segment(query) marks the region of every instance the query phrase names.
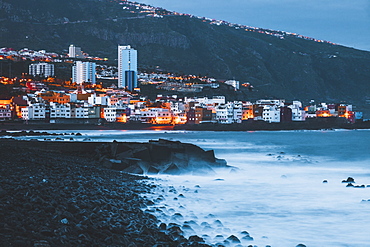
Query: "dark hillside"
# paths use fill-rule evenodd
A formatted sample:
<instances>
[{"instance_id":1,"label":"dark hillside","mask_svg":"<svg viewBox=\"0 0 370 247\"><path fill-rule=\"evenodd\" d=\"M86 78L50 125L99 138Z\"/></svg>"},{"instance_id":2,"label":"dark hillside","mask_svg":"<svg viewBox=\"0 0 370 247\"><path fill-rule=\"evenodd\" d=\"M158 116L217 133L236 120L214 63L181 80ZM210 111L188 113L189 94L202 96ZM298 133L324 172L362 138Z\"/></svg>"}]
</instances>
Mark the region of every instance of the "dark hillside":
<instances>
[{"instance_id":1,"label":"dark hillside","mask_svg":"<svg viewBox=\"0 0 370 247\"><path fill-rule=\"evenodd\" d=\"M346 101L363 107L370 96L370 53L325 42L319 42L283 32L259 29L247 29L225 23L217 25L211 20L197 18L168 12L162 9L147 10L145 5L134 4L126 1L90 0L73 1L69 0L0 0L0 45L19 49L25 47L33 49L44 49L61 53L66 50L71 43L81 47L90 54L102 57L108 57L112 62L116 58L117 44L130 44L139 51L139 67L146 68L157 66L169 71L206 75L224 79L232 79L251 82L261 95L290 99L308 100L312 99L330 101ZM161 15L158 17L147 16L154 14Z\"/></svg>"}]
</instances>

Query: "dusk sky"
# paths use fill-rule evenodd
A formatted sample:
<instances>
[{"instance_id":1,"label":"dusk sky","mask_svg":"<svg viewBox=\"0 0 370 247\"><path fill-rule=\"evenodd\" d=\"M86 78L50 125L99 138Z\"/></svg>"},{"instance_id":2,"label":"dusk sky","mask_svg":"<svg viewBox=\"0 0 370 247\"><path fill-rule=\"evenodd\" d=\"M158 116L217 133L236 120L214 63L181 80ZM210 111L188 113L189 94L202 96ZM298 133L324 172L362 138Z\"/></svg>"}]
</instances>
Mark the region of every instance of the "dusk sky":
<instances>
[{"instance_id":1,"label":"dusk sky","mask_svg":"<svg viewBox=\"0 0 370 247\"><path fill-rule=\"evenodd\" d=\"M228 21L234 23L243 24L251 26L271 29L292 32L318 39L322 39L347 46L370 51L370 0L310 0L308 1L296 0L207 0L138 0L140 2L164 8L169 10Z\"/></svg>"}]
</instances>

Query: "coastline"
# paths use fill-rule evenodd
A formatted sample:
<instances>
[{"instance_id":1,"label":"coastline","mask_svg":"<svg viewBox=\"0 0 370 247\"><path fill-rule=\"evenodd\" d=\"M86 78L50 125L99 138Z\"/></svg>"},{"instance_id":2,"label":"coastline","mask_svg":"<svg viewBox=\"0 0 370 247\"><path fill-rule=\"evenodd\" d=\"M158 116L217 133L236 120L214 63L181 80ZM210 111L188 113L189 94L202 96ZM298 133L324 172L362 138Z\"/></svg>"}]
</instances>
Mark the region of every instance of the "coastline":
<instances>
[{"instance_id":1,"label":"coastline","mask_svg":"<svg viewBox=\"0 0 370 247\"><path fill-rule=\"evenodd\" d=\"M209 246L191 238L187 239L177 233L170 227L163 229L158 228L158 220L152 215L142 210L153 203L139 195L145 193L150 193L153 186L140 181L149 179L147 177L132 175L105 168L99 165L93 157L94 149L86 143L80 143L80 149L70 150L61 147L66 144L54 142L20 141L9 139L0 139L0 148L2 183L0 190L2 220L0 234L4 246L142 246Z\"/></svg>"},{"instance_id":2,"label":"coastline","mask_svg":"<svg viewBox=\"0 0 370 247\"><path fill-rule=\"evenodd\" d=\"M335 118L322 118L320 119L312 119L302 122L271 123L266 122L262 121L247 121L240 124L235 123L233 124L217 124L213 123L195 124L176 125L173 130L182 130L205 131L283 131L306 130L311 130L334 129L370 129L370 121L353 123L347 123Z\"/></svg>"},{"instance_id":3,"label":"coastline","mask_svg":"<svg viewBox=\"0 0 370 247\"><path fill-rule=\"evenodd\" d=\"M348 123L342 119L334 118L320 118L316 119L310 119L303 122L270 123L262 121L246 121L242 123L224 124L212 123L190 124L175 125L167 124L162 125L138 123L105 123L100 125L94 124L77 124L55 123L53 124L41 122L32 122L27 124L23 122L4 122L0 123L0 130L8 131L17 130L179 130L202 131L270 131L293 130L310 130L333 129L370 129L370 121L359 121L355 123Z\"/></svg>"}]
</instances>

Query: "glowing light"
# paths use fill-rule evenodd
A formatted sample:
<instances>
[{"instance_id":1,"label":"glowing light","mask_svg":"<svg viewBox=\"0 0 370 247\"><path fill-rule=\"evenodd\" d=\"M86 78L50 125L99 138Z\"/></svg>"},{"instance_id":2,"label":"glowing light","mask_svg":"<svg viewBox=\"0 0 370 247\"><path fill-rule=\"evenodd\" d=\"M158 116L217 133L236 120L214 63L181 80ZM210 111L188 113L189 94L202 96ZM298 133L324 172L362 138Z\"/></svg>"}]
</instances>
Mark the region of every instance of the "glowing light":
<instances>
[{"instance_id":1,"label":"glowing light","mask_svg":"<svg viewBox=\"0 0 370 247\"><path fill-rule=\"evenodd\" d=\"M126 115L124 114L122 115L118 117L117 116L116 122L125 123L126 123L128 119Z\"/></svg>"}]
</instances>

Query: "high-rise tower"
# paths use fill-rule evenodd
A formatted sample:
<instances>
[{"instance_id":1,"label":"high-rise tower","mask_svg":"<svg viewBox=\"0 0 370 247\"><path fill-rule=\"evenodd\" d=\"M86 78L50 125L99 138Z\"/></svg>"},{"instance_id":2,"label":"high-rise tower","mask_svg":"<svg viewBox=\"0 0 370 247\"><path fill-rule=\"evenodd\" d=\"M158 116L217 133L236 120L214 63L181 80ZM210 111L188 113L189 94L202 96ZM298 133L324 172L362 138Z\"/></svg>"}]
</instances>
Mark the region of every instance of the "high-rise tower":
<instances>
[{"instance_id":1,"label":"high-rise tower","mask_svg":"<svg viewBox=\"0 0 370 247\"><path fill-rule=\"evenodd\" d=\"M84 56L82 52L80 47L77 47L72 44L72 45L69 46L69 51L68 56L71 58L84 58Z\"/></svg>"},{"instance_id":2,"label":"high-rise tower","mask_svg":"<svg viewBox=\"0 0 370 247\"><path fill-rule=\"evenodd\" d=\"M96 84L96 64L92 62L88 62L76 61L74 66L72 68L72 81L78 83L76 84L81 84L84 82L88 82L92 84Z\"/></svg>"},{"instance_id":3,"label":"high-rise tower","mask_svg":"<svg viewBox=\"0 0 370 247\"><path fill-rule=\"evenodd\" d=\"M137 87L137 50L134 49L129 45L125 46L118 46L118 87L121 88L126 88L131 91L136 87Z\"/></svg>"}]
</instances>

